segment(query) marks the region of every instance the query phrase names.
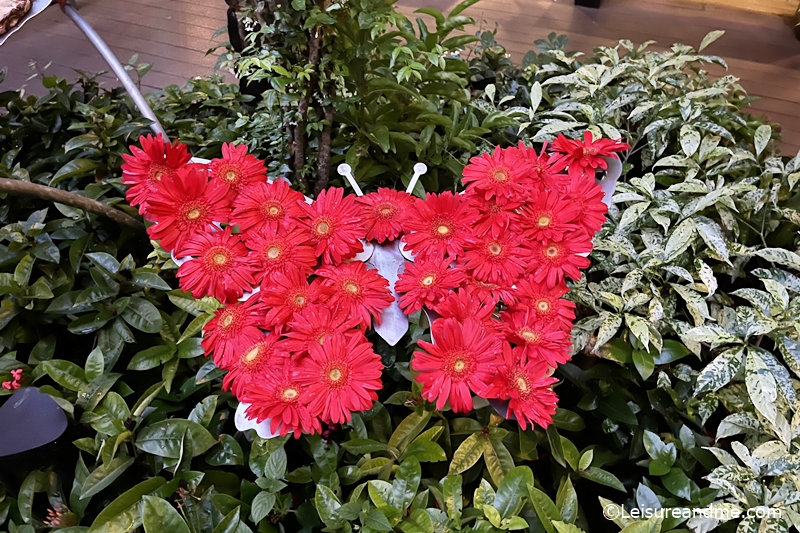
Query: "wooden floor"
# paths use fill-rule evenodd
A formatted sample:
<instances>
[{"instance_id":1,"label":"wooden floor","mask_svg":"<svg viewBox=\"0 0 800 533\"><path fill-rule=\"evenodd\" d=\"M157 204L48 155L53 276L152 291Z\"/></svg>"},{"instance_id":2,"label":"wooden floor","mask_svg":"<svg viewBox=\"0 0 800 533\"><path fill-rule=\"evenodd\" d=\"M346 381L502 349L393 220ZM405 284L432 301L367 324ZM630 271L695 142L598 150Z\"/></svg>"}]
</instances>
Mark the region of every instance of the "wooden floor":
<instances>
[{"instance_id":1,"label":"wooden floor","mask_svg":"<svg viewBox=\"0 0 800 533\"><path fill-rule=\"evenodd\" d=\"M782 125L784 153L794 154L800 147L800 42L793 37L788 19L777 16L743 11L682 0L605 0L600 10L572 6L572 0L482 0L465 12L485 28L498 28L498 39L518 61L533 45L533 41L552 32L568 34L571 49L588 52L598 44L613 44L622 37L637 42L653 39L664 47L676 41L697 45L710 30L723 29L728 33L706 51L726 58L733 73L750 94L763 97L751 107L754 114L764 114ZM82 0L79 5L82 14L104 38L124 63L137 52L140 60L153 64L153 70L143 80L143 89L156 89L172 83L182 83L187 77L212 73L218 55L205 55L214 44L213 33L225 24L225 5L223 0ZM55 7L51 7L32 21L0 48L0 67L7 66L10 71L0 90L20 87L32 71L27 64L33 59L39 68L51 62L46 72L70 76L72 68L92 72L106 68L100 57L75 26ZM412 17L415 8L426 6L436 7L446 12L457 4L457 0L399 0L400 11ZM29 83L31 91L38 93L35 81Z\"/></svg>"}]
</instances>

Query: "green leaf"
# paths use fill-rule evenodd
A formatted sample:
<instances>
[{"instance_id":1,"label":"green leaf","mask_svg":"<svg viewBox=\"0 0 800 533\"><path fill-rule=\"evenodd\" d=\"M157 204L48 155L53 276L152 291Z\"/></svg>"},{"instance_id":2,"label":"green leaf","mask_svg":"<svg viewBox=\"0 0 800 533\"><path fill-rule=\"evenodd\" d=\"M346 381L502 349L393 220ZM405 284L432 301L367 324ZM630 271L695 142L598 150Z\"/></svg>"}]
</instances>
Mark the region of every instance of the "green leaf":
<instances>
[{"instance_id":1,"label":"green leaf","mask_svg":"<svg viewBox=\"0 0 800 533\"><path fill-rule=\"evenodd\" d=\"M244 465L244 454L240 445L231 435L225 434L219 435L219 442L209 450L205 459L207 463L213 466L234 465Z\"/></svg>"},{"instance_id":2,"label":"green leaf","mask_svg":"<svg viewBox=\"0 0 800 533\"><path fill-rule=\"evenodd\" d=\"M319 514L320 518L328 527L335 528L341 527L342 521L337 512L341 506L341 502L333 491L329 487L322 485L317 485L315 500L315 506Z\"/></svg>"},{"instance_id":3,"label":"green leaf","mask_svg":"<svg viewBox=\"0 0 800 533\"><path fill-rule=\"evenodd\" d=\"M21 286L25 286L28 284L32 271L35 259L32 255L28 254L21 259L20 259L15 268L14 273L14 281Z\"/></svg>"},{"instance_id":4,"label":"green leaf","mask_svg":"<svg viewBox=\"0 0 800 533\"><path fill-rule=\"evenodd\" d=\"M434 527L430 516L424 509L414 509L406 520L400 523L400 529L405 533L434 533Z\"/></svg>"},{"instance_id":5,"label":"green leaf","mask_svg":"<svg viewBox=\"0 0 800 533\"><path fill-rule=\"evenodd\" d=\"M132 465L135 459L124 456L118 456L111 461L111 463L97 467L86 479L83 483L80 499L86 499L98 493L112 483Z\"/></svg>"},{"instance_id":6,"label":"green leaf","mask_svg":"<svg viewBox=\"0 0 800 533\"><path fill-rule=\"evenodd\" d=\"M497 438L490 438L488 439L483 439L485 443L483 453L485 463L488 470L494 483L499 485L510 470L514 468L514 462L513 458L508 450L501 440Z\"/></svg>"},{"instance_id":7,"label":"green leaf","mask_svg":"<svg viewBox=\"0 0 800 533\"><path fill-rule=\"evenodd\" d=\"M256 495L251 504L251 520L258 525L272 510L276 502L276 496L272 493L262 491Z\"/></svg>"},{"instance_id":8,"label":"green leaf","mask_svg":"<svg viewBox=\"0 0 800 533\"><path fill-rule=\"evenodd\" d=\"M698 52L702 51L711 44L724 35L725 31L723 30L715 30L710 32L703 38L699 47Z\"/></svg>"},{"instance_id":9,"label":"green leaf","mask_svg":"<svg viewBox=\"0 0 800 533\"><path fill-rule=\"evenodd\" d=\"M683 498L687 500L691 500L691 483L689 479L680 467L670 468L669 473L661 478L663 484L666 489L676 496Z\"/></svg>"},{"instance_id":10,"label":"green leaf","mask_svg":"<svg viewBox=\"0 0 800 533\"><path fill-rule=\"evenodd\" d=\"M280 479L284 477L287 467L287 458L285 449L281 447L272 452L265 463L263 474L266 477L274 479Z\"/></svg>"},{"instance_id":11,"label":"green leaf","mask_svg":"<svg viewBox=\"0 0 800 533\"><path fill-rule=\"evenodd\" d=\"M410 442L420 434L427 424L431 416L431 412L425 412L421 413L414 412L404 419L397 427L389 440L388 445L403 452Z\"/></svg>"},{"instance_id":12,"label":"green leaf","mask_svg":"<svg viewBox=\"0 0 800 533\"><path fill-rule=\"evenodd\" d=\"M175 351L174 346L158 345L141 351L135 354L126 369L136 371L144 371L156 368L173 358Z\"/></svg>"},{"instance_id":13,"label":"green leaf","mask_svg":"<svg viewBox=\"0 0 800 533\"><path fill-rule=\"evenodd\" d=\"M461 474L473 466L480 458L483 455L484 445L482 434L476 433L471 435L464 440L454 453L450 464L449 471L449 475Z\"/></svg>"},{"instance_id":14,"label":"green leaf","mask_svg":"<svg viewBox=\"0 0 800 533\"><path fill-rule=\"evenodd\" d=\"M104 356L102 350L97 346L88 356L86 362L84 371L86 380L91 381L100 376L104 373Z\"/></svg>"},{"instance_id":15,"label":"green leaf","mask_svg":"<svg viewBox=\"0 0 800 533\"><path fill-rule=\"evenodd\" d=\"M155 477L139 483L119 496L99 513L90 527L91 533L127 533L134 530L141 524L140 503L142 496L153 493L167 482L163 477Z\"/></svg>"},{"instance_id":16,"label":"green leaf","mask_svg":"<svg viewBox=\"0 0 800 533\"><path fill-rule=\"evenodd\" d=\"M652 374L655 368L655 364L652 355L648 352L637 350L632 351L632 360L637 371L644 380L648 379Z\"/></svg>"},{"instance_id":17,"label":"green leaf","mask_svg":"<svg viewBox=\"0 0 800 533\"><path fill-rule=\"evenodd\" d=\"M153 272L137 272L133 274L131 281L134 285L145 288L151 288L165 291L169 291L173 288L157 274Z\"/></svg>"},{"instance_id":18,"label":"green leaf","mask_svg":"<svg viewBox=\"0 0 800 533\"><path fill-rule=\"evenodd\" d=\"M577 494L568 475L562 478L557 494L556 504L560 511L561 519L565 522L572 523L577 519L579 506Z\"/></svg>"},{"instance_id":19,"label":"green leaf","mask_svg":"<svg viewBox=\"0 0 800 533\"><path fill-rule=\"evenodd\" d=\"M643 431L643 443L646 451L651 458L660 462L670 468L677 459L677 450L674 443L664 444L658 435L647 430Z\"/></svg>"},{"instance_id":20,"label":"green leaf","mask_svg":"<svg viewBox=\"0 0 800 533\"><path fill-rule=\"evenodd\" d=\"M74 391L79 391L87 386L86 378L84 370L71 362L63 360L52 360L42 362L37 369L41 368L41 370L53 379L58 384L67 389Z\"/></svg>"},{"instance_id":21,"label":"green leaf","mask_svg":"<svg viewBox=\"0 0 800 533\"><path fill-rule=\"evenodd\" d=\"M237 507L229 512L225 517L214 529L212 533L239 533L240 519L240 507Z\"/></svg>"},{"instance_id":22,"label":"green leaf","mask_svg":"<svg viewBox=\"0 0 800 533\"><path fill-rule=\"evenodd\" d=\"M595 482L615 489L623 492L627 492L625 488L618 478L609 472L596 467L590 467L583 471L577 472L580 476Z\"/></svg>"},{"instance_id":23,"label":"green leaf","mask_svg":"<svg viewBox=\"0 0 800 533\"><path fill-rule=\"evenodd\" d=\"M772 134L772 130L770 124L761 124L757 129L754 136L754 145L757 156L760 156L769 143Z\"/></svg>"},{"instance_id":24,"label":"green leaf","mask_svg":"<svg viewBox=\"0 0 800 533\"><path fill-rule=\"evenodd\" d=\"M65 180L77 177L81 177L87 175L99 167L99 163L89 159L81 159L83 158L70 161L60 168L54 175L49 184L51 187Z\"/></svg>"},{"instance_id":25,"label":"green leaf","mask_svg":"<svg viewBox=\"0 0 800 533\"><path fill-rule=\"evenodd\" d=\"M485 516L493 526L499 528L502 520L500 514L497 509L493 507L485 504L482 508Z\"/></svg>"},{"instance_id":26,"label":"green leaf","mask_svg":"<svg viewBox=\"0 0 800 533\"><path fill-rule=\"evenodd\" d=\"M217 442L210 433L202 426L189 420L175 419L170 419L149 425L140 431L136 440L136 446L145 452L172 459L179 459L181 455L182 441L185 435L191 439L193 456L202 455Z\"/></svg>"},{"instance_id":27,"label":"green leaf","mask_svg":"<svg viewBox=\"0 0 800 533\"><path fill-rule=\"evenodd\" d=\"M402 457L415 457L421 462L436 462L443 461L447 459L445 452L438 444L429 440L423 440L415 439L406 449Z\"/></svg>"},{"instance_id":28,"label":"green leaf","mask_svg":"<svg viewBox=\"0 0 800 533\"><path fill-rule=\"evenodd\" d=\"M529 528L528 522L523 518L519 516L514 516L514 517L503 519L500 524L500 529L507 530L520 530Z\"/></svg>"},{"instance_id":29,"label":"green leaf","mask_svg":"<svg viewBox=\"0 0 800 533\"><path fill-rule=\"evenodd\" d=\"M177 510L164 499L146 495L142 497L142 520L145 533L190 533L190 529Z\"/></svg>"},{"instance_id":30,"label":"green leaf","mask_svg":"<svg viewBox=\"0 0 800 533\"><path fill-rule=\"evenodd\" d=\"M539 519L545 529L549 533L557 533L552 523L561 519L560 511L556 505L547 494L536 488L532 485L528 485L528 492L530 500Z\"/></svg>"},{"instance_id":31,"label":"green leaf","mask_svg":"<svg viewBox=\"0 0 800 533\"><path fill-rule=\"evenodd\" d=\"M397 508L404 510L410 506L417 492L421 478L421 469L420 462L414 457L407 457L400 465L395 475L395 479L393 482L393 490L392 501Z\"/></svg>"},{"instance_id":32,"label":"green leaf","mask_svg":"<svg viewBox=\"0 0 800 533\"><path fill-rule=\"evenodd\" d=\"M519 494L524 494L527 486L533 484L533 475L529 467L525 466L518 466L508 472L499 486L497 490L493 505L499 512L502 518L507 518L515 514L521 507L522 502Z\"/></svg>"},{"instance_id":33,"label":"green leaf","mask_svg":"<svg viewBox=\"0 0 800 533\"><path fill-rule=\"evenodd\" d=\"M137 297L132 297L128 305L122 313L121 316L125 321L133 327L146 333L157 333L161 331L162 325L162 319L160 314L154 305L145 299Z\"/></svg>"},{"instance_id":34,"label":"green leaf","mask_svg":"<svg viewBox=\"0 0 800 533\"><path fill-rule=\"evenodd\" d=\"M370 453L381 452L385 451L388 452L397 452L393 448L386 444L369 439L351 439L353 440L341 442L341 446L347 451L355 455L362 455Z\"/></svg>"},{"instance_id":35,"label":"green leaf","mask_svg":"<svg viewBox=\"0 0 800 533\"><path fill-rule=\"evenodd\" d=\"M579 470L585 470L591 466L594 457L594 453L593 449L589 449L584 452L581 456L579 462Z\"/></svg>"},{"instance_id":36,"label":"green leaf","mask_svg":"<svg viewBox=\"0 0 800 533\"><path fill-rule=\"evenodd\" d=\"M444 500L446 513L449 518L460 525L461 516L463 508L462 483L462 477L459 475L447 475L442 482L442 492Z\"/></svg>"},{"instance_id":37,"label":"green leaf","mask_svg":"<svg viewBox=\"0 0 800 533\"><path fill-rule=\"evenodd\" d=\"M37 470L30 473L21 484L19 489L17 505L20 515L25 523L30 523L32 520L32 509L35 493L41 491L44 480L44 476L42 472Z\"/></svg>"},{"instance_id":38,"label":"green leaf","mask_svg":"<svg viewBox=\"0 0 800 533\"><path fill-rule=\"evenodd\" d=\"M377 509L370 509L364 516L363 514L362 523L367 530L379 532L388 532L393 530L392 524L388 520L386 516Z\"/></svg>"},{"instance_id":39,"label":"green leaf","mask_svg":"<svg viewBox=\"0 0 800 533\"><path fill-rule=\"evenodd\" d=\"M561 521L553 521L553 525L558 533L583 533L583 531L575 525L566 523Z\"/></svg>"},{"instance_id":40,"label":"green leaf","mask_svg":"<svg viewBox=\"0 0 800 533\"><path fill-rule=\"evenodd\" d=\"M89 253L85 254L85 257L89 258L92 263L112 273L117 273L119 270L120 264L118 260L110 254L103 252L97 252L95 253Z\"/></svg>"}]
</instances>

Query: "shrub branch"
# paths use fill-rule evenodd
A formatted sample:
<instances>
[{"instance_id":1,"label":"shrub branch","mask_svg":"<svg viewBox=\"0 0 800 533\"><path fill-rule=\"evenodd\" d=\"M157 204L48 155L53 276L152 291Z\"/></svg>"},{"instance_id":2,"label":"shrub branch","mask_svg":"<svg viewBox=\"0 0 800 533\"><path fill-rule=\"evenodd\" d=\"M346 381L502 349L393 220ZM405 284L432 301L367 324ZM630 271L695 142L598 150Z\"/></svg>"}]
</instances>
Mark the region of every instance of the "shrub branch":
<instances>
[{"instance_id":1,"label":"shrub branch","mask_svg":"<svg viewBox=\"0 0 800 533\"><path fill-rule=\"evenodd\" d=\"M142 222L131 216L121 211L96 200L55 188L19 180L0 178L0 192L18 195L32 196L41 199L71 206L99 215L107 217L121 225L126 226L140 232L144 232L146 228Z\"/></svg>"}]
</instances>

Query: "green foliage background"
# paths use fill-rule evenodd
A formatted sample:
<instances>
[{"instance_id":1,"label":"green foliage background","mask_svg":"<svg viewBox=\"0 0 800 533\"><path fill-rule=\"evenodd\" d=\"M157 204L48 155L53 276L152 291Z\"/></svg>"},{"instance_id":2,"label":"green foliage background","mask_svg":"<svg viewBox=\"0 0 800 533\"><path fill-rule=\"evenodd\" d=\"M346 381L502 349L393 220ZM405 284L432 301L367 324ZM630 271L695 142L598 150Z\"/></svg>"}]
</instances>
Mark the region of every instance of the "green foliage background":
<instances>
[{"instance_id":1,"label":"green foliage background","mask_svg":"<svg viewBox=\"0 0 800 533\"><path fill-rule=\"evenodd\" d=\"M271 81L272 87L260 103L217 80L196 79L150 97L163 124L199 157L217 156L221 142L241 141L270 162L271 174L302 174L310 189L319 173L319 133L330 126L332 165L346 159L365 189L401 183L419 159L432 167L416 193L453 188L467 159L485 147L522 141L540 143L559 133L622 136L632 144L606 227L596 240L592 268L571 293L581 313L574 337L574 359L557 371L560 408L550 429L521 431L482 403L466 418L432 410L411 383L407 362L417 340L428 335L427 324L415 317L407 339L394 348L373 340L387 367L379 403L345 427L329 428L323 436L267 440L236 431L232 418L237 401L220 390L221 372L202 356L198 334L218 303L196 300L175 289L174 264L142 235L68 206L8 195L0 208L0 382L22 367L26 382L53 396L71 418L69 438L51 464L18 472L0 491L0 527L10 533L43 531L48 507L63 511L56 526L73 532L242 533L249 531L388 531L417 532L525 530L550 533L586 531L785 531L799 522L797 378L800 374L800 256L798 252L800 159L781 158L773 150L774 127L743 112L749 100L734 77L710 78L702 65L723 60L702 54L715 32L696 49L681 44L657 53L625 41L587 56L566 52L564 38L551 36L515 66L491 33L453 37L449 33L470 23L464 16L427 10L437 29L406 21L384 2L348 3L327 12L298 0L285 8L287 19L263 32L305 31L320 24L332 36L318 65L326 65L312 94L326 94L336 114L328 124L310 107L304 118L308 141L300 169L295 168L285 123L295 121L308 86L299 38L277 53L267 36L236 62L244 71ZM119 181L120 155L146 128L121 92L101 89L92 79L73 84L44 77L48 94L40 98L0 92L0 176L64 189L128 210ZM780 509L779 519L631 518L620 507ZM614 525L600 517L602 505L621 512Z\"/></svg>"}]
</instances>

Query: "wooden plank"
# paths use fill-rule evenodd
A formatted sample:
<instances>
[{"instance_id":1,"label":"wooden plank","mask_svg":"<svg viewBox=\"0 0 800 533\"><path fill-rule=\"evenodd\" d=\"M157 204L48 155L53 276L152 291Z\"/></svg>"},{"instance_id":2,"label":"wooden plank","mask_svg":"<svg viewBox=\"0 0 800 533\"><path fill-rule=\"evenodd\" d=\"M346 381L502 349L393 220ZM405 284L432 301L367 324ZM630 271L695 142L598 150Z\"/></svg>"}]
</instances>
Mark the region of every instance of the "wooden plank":
<instances>
[{"instance_id":1,"label":"wooden plank","mask_svg":"<svg viewBox=\"0 0 800 533\"><path fill-rule=\"evenodd\" d=\"M691 0L703 4L713 4L747 11L751 11L759 13L786 16L793 16L798 7L796 2L784 0Z\"/></svg>"}]
</instances>

